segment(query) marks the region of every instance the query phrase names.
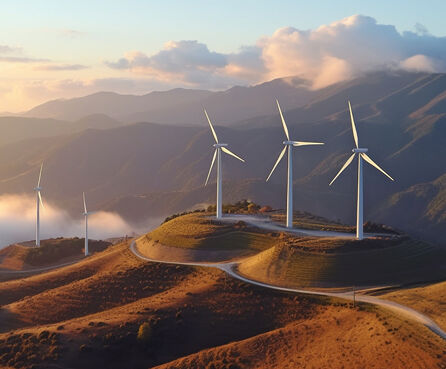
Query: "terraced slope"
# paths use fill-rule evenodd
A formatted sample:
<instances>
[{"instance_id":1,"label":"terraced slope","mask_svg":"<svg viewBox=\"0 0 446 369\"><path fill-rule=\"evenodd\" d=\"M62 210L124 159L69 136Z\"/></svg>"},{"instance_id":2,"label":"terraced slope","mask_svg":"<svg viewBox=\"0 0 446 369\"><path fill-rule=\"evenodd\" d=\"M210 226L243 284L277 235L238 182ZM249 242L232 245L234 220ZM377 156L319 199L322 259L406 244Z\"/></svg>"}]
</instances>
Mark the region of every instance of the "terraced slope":
<instances>
[{"instance_id":1,"label":"terraced slope","mask_svg":"<svg viewBox=\"0 0 446 369\"><path fill-rule=\"evenodd\" d=\"M239 272L250 278L291 287L320 287L324 288L335 287L369 286L384 285L396 285L424 281L440 280L446 278L446 267L444 263L446 259L446 250L438 247L408 238L395 245L384 246L391 241L382 241L384 247L361 250L359 243L356 250L350 249L346 252L317 252L303 251L301 248L284 244L277 245L265 251L242 262L239 266ZM313 242L323 243L331 240L323 238Z\"/></svg>"}]
</instances>

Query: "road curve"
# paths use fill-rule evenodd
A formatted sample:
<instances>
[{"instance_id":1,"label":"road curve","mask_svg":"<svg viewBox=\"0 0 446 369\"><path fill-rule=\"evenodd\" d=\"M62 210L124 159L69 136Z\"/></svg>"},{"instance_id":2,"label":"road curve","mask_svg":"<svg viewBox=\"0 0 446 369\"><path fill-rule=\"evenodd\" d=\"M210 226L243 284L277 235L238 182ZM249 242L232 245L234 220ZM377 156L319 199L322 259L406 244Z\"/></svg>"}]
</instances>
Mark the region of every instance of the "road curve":
<instances>
[{"instance_id":1,"label":"road curve","mask_svg":"<svg viewBox=\"0 0 446 369\"><path fill-rule=\"evenodd\" d=\"M244 277L236 272L235 267L239 262L208 263L192 262L172 262L152 259L140 254L135 247L135 239L130 243L130 251L137 257L146 261L167 264L191 266L213 267L221 270L233 277L246 283L262 287L280 291L304 294L334 297L349 300L353 300L353 292L330 292L307 290L282 287L261 282ZM392 301L381 299L377 297L359 294L355 294L355 301L368 303L387 308L397 313L420 323L442 338L446 340L446 332L439 327L431 318L411 308Z\"/></svg>"}]
</instances>

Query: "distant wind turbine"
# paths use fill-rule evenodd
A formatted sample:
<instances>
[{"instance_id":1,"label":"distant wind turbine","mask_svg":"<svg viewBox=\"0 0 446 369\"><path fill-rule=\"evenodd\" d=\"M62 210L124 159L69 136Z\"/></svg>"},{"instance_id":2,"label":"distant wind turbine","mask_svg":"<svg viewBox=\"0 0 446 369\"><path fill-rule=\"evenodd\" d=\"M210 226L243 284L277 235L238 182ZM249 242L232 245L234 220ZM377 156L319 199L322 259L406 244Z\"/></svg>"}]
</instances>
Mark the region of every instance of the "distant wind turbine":
<instances>
[{"instance_id":1,"label":"distant wind turbine","mask_svg":"<svg viewBox=\"0 0 446 369\"><path fill-rule=\"evenodd\" d=\"M287 186L287 211L286 228L292 228L293 224L293 176L292 151L293 147L305 146L310 145L322 145L325 143L313 142L291 141L286 123L284 118L282 112L280 105L276 98L276 101L280 115L283 127L287 140L282 142L285 146L281 152L266 181L268 181L277 166L283 157L288 148L288 163Z\"/></svg>"},{"instance_id":2,"label":"distant wind turbine","mask_svg":"<svg viewBox=\"0 0 446 369\"><path fill-rule=\"evenodd\" d=\"M358 155L358 173L357 196L357 208L356 231L356 238L362 241L363 237L363 187L362 158L371 165L377 169L394 182L394 179L389 175L372 160L366 153L369 150L366 148L359 148L359 142L358 135L356 129L353 115L350 102L348 100L348 104L350 115L353 135L356 147L352 149L353 154L351 155L329 185L331 186L332 184L345 169L350 165L354 158L357 153Z\"/></svg>"},{"instance_id":3,"label":"distant wind turbine","mask_svg":"<svg viewBox=\"0 0 446 369\"><path fill-rule=\"evenodd\" d=\"M83 196L84 212L83 214L85 218L85 245L84 249L85 253L85 257L89 255L88 242L88 216L93 214L96 212L88 212L87 209L86 201L85 192L83 192Z\"/></svg>"},{"instance_id":4,"label":"distant wind turbine","mask_svg":"<svg viewBox=\"0 0 446 369\"><path fill-rule=\"evenodd\" d=\"M40 186L42 174L43 166L43 161L41 165L38 181L37 185L38 186L34 188L34 191L36 191L36 246L39 247L40 245L40 206L41 204L44 208L41 194L41 190L42 188Z\"/></svg>"},{"instance_id":5,"label":"distant wind turbine","mask_svg":"<svg viewBox=\"0 0 446 369\"><path fill-rule=\"evenodd\" d=\"M205 186L207 185L214 163L217 158L217 193L216 214L216 218L219 219L222 217L222 170L221 153L222 151L227 154L230 155L243 162L245 162L244 160L232 152L227 148L228 144L220 143L217 136L213 126L209 117L206 110L204 110L207 119L211 130L215 140L215 144L213 145L215 148L214 154L205 184Z\"/></svg>"}]
</instances>

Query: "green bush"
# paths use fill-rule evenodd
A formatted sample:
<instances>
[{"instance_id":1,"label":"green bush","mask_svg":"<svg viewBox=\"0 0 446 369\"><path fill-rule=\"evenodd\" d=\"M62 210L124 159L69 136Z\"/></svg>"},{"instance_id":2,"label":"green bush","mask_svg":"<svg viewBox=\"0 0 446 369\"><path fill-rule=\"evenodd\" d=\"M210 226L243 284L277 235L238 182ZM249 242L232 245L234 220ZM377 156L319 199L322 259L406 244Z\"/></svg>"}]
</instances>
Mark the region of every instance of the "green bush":
<instances>
[{"instance_id":1,"label":"green bush","mask_svg":"<svg viewBox=\"0 0 446 369\"><path fill-rule=\"evenodd\" d=\"M153 336L153 330L151 326L148 322L145 322L140 325L137 336L137 340L141 343L146 345L149 344Z\"/></svg>"}]
</instances>

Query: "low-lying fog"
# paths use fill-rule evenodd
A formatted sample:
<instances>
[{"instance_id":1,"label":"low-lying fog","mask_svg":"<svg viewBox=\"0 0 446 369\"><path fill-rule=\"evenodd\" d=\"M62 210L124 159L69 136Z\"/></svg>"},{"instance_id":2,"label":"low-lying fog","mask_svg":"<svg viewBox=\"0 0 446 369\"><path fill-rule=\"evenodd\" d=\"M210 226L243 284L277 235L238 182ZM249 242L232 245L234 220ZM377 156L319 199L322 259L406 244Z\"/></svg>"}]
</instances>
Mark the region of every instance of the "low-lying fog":
<instances>
[{"instance_id":1,"label":"low-lying fog","mask_svg":"<svg viewBox=\"0 0 446 369\"><path fill-rule=\"evenodd\" d=\"M0 197L0 249L12 243L33 240L35 239L36 210L36 200L34 196L24 195L4 195ZM135 233L145 233L160 223L162 219L155 219L149 220L142 226L137 227L130 224L117 214L109 212L100 211L89 216L89 239L103 239L128 235ZM84 216L74 220L66 211L44 201L44 205L40 212L40 229L41 239L60 237L84 237Z\"/></svg>"}]
</instances>

